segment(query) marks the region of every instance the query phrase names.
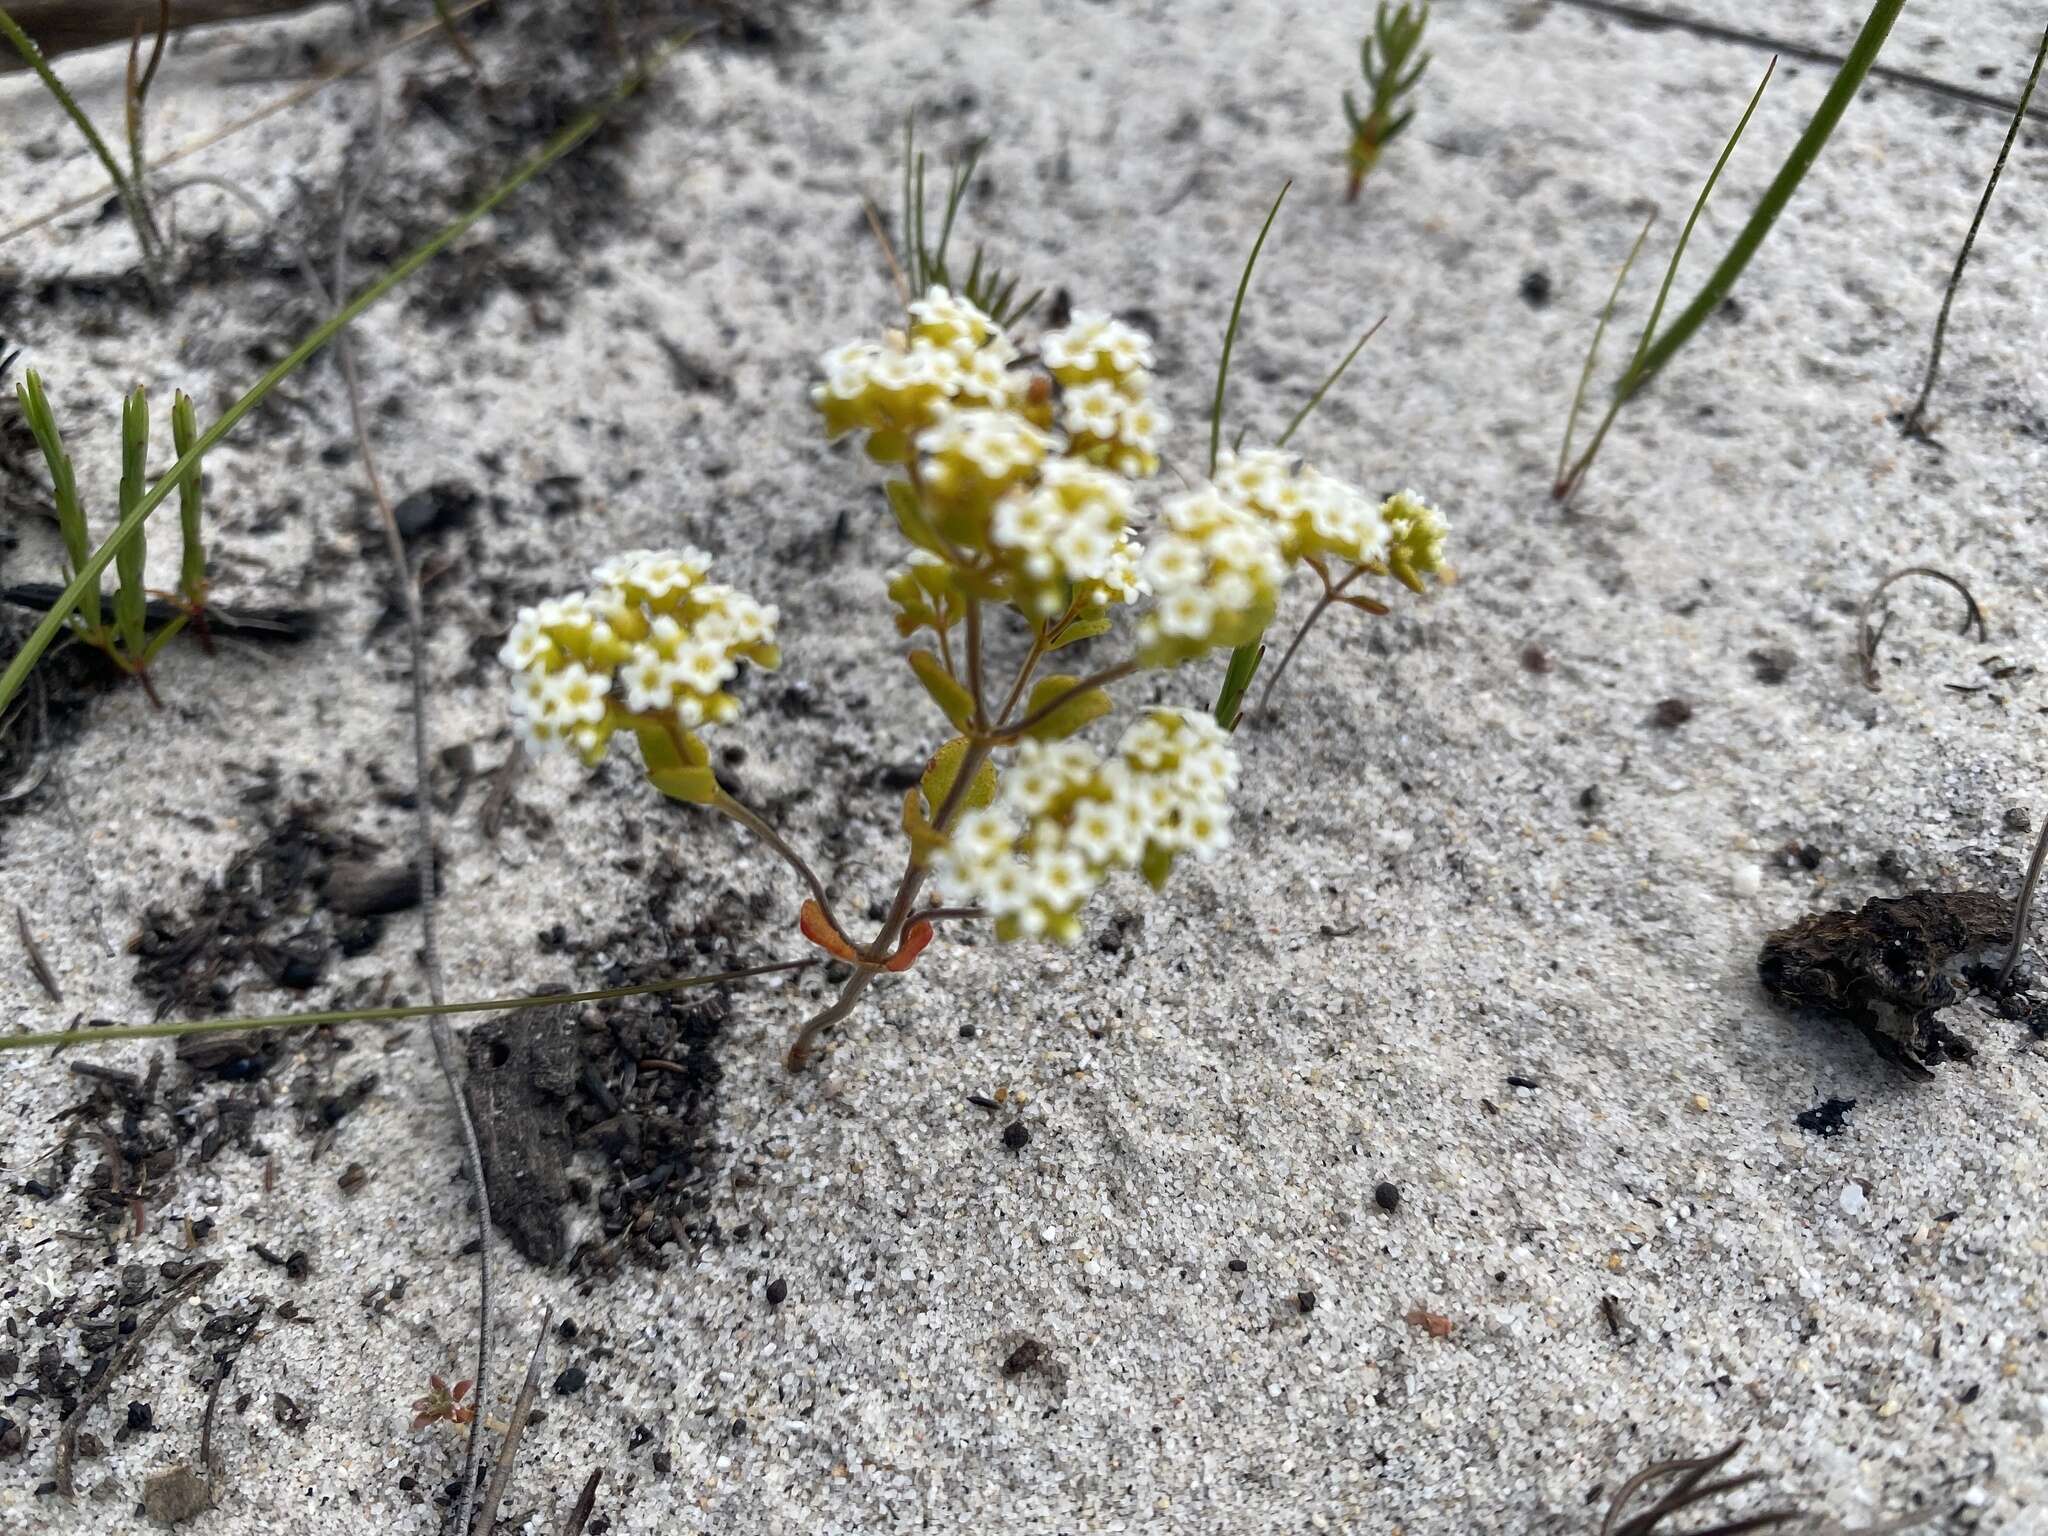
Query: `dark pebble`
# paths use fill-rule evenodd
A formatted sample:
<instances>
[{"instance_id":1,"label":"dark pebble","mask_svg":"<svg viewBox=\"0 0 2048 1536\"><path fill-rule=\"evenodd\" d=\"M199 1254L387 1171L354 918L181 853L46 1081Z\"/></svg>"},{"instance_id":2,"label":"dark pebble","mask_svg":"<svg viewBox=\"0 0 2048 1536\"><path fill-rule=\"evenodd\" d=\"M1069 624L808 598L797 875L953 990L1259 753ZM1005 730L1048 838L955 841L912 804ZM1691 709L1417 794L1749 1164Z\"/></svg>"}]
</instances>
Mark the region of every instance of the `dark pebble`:
<instances>
[{"instance_id":1,"label":"dark pebble","mask_svg":"<svg viewBox=\"0 0 2048 1536\"><path fill-rule=\"evenodd\" d=\"M1012 1122L1003 1130L1002 1140L1005 1147L1014 1152L1021 1151L1030 1141L1030 1130L1020 1119Z\"/></svg>"},{"instance_id":2,"label":"dark pebble","mask_svg":"<svg viewBox=\"0 0 2048 1536\"><path fill-rule=\"evenodd\" d=\"M1777 646L1753 649L1748 654L1755 678L1760 683L1773 686L1783 683L1796 667L1798 658L1789 648Z\"/></svg>"},{"instance_id":3,"label":"dark pebble","mask_svg":"<svg viewBox=\"0 0 2048 1536\"><path fill-rule=\"evenodd\" d=\"M1376 1187L1374 1193L1375 1203L1383 1210L1391 1213L1396 1210L1400 1202L1401 1197L1397 1186L1390 1182L1380 1182Z\"/></svg>"},{"instance_id":4,"label":"dark pebble","mask_svg":"<svg viewBox=\"0 0 2048 1536\"><path fill-rule=\"evenodd\" d=\"M1681 698L1673 697L1659 701L1653 713L1653 722L1659 728L1673 730L1687 723L1693 716L1694 711L1690 703Z\"/></svg>"},{"instance_id":5,"label":"dark pebble","mask_svg":"<svg viewBox=\"0 0 2048 1536\"><path fill-rule=\"evenodd\" d=\"M786 1300L788 1293L788 1285L786 1279L778 1277L767 1283L765 1294L766 1300L771 1307L779 1307Z\"/></svg>"},{"instance_id":6,"label":"dark pebble","mask_svg":"<svg viewBox=\"0 0 2048 1536\"><path fill-rule=\"evenodd\" d=\"M1232 1272L1241 1274L1248 1271L1248 1262L1241 1258L1234 1258L1228 1261L1227 1268Z\"/></svg>"},{"instance_id":7,"label":"dark pebble","mask_svg":"<svg viewBox=\"0 0 2048 1536\"><path fill-rule=\"evenodd\" d=\"M959 1025L958 1037L963 1040L972 1040L976 1038L978 1031L973 1023Z\"/></svg>"},{"instance_id":8,"label":"dark pebble","mask_svg":"<svg viewBox=\"0 0 2048 1536\"><path fill-rule=\"evenodd\" d=\"M561 1372L555 1380L553 1388L556 1395L565 1396L579 1392L587 1383L587 1374L581 1366L570 1366Z\"/></svg>"},{"instance_id":9,"label":"dark pebble","mask_svg":"<svg viewBox=\"0 0 2048 1536\"><path fill-rule=\"evenodd\" d=\"M153 1408L147 1403L133 1400L128 1406L126 1420L129 1430L140 1431L150 1430L153 1426Z\"/></svg>"},{"instance_id":10,"label":"dark pebble","mask_svg":"<svg viewBox=\"0 0 2048 1536\"><path fill-rule=\"evenodd\" d=\"M1015 1347L1003 1362L1002 1371L1005 1376L1014 1376L1033 1369L1042 1361L1044 1353L1043 1345L1034 1339L1026 1339Z\"/></svg>"},{"instance_id":11,"label":"dark pebble","mask_svg":"<svg viewBox=\"0 0 2048 1536\"><path fill-rule=\"evenodd\" d=\"M1533 643L1524 647L1520 654L1520 663L1524 670L1530 673L1540 675L1548 674L1552 670L1553 664L1548 654L1539 646Z\"/></svg>"},{"instance_id":12,"label":"dark pebble","mask_svg":"<svg viewBox=\"0 0 2048 1536\"><path fill-rule=\"evenodd\" d=\"M665 1476L671 1473L673 1464L671 1452L661 1448L652 1453L650 1459L651 1465L656 1472Z\"/></svg>"},{"instance_id":13,"label":"dark pebble","mask_svg":"<svg viewBox=\"0 0 2048 1536\"><path fill-rule=\"evenodd\" d=\"M1533 308L1543 308L1550 302L1553 290L1552 280L1547 272L1540 269L1531 269L1524 274L1520 281L1519 288L1520 297Z\"/></svg>"},{"instance_id":14,"label":"dark pebble","mask_svg":"<svg viewBox=\"0 0 2048 1536\"><path fill-rule=\"evenodd\" d=\"M1316 1292L1305 1289L1298 1292L1296 1298L1297 1307L1301 1314L1305 1316L1313 1312L1317 1301Z\"/></svg>"},{"instance_id":15,"label":"dark pebble","mask_svg":"<svg viewBox=\"0 0 2048 1536\"><path fill-rule=\"evenodd\" d=\"M458 480L437 483L406 496L392 510L400 531L407 539L460 526L481 502L481 497L474 487Z\"/></svg>"},{"instance_id":16,"label":"dark pebble","mask_svg":"<svg viewBox=\"0 0 2048 1536\"><path fill-rule=\"evenodd\" d=\"M2003 813L2003 824L2007 830L2023 833L2030 829L2030 817L2028 811L2023 806L2011 806Z\"/></svg>"}]
</instances>

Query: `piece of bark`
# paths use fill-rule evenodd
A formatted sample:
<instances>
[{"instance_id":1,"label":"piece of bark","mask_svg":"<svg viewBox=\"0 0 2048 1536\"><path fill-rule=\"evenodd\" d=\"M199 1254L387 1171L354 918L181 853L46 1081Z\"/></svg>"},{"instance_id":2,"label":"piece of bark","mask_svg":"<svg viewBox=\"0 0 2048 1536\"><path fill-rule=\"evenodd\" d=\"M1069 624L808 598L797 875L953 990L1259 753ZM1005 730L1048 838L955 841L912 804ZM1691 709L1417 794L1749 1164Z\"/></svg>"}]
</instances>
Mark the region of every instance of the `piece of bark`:
<instances>
[{"instance_id":1,"label":"piece of bark","mask_svg":"<svg viewBox=\"0 0 2048 1536\"><path fill-rule=\"evenodd\" d=\"M130 44L139 25L145 38L153 38L159 25L160 7L156 0L17 0L8 7L11 16L48 57L111 43ZM171 0L171 26L173 30L216 22L252 19L306 10L326 0ZM0 73L27 67L12 49L0 48Z\"/></svg>"},{"instance_id":2,"label":"piece of bark","mask_svg":"<svg viewBox=\"0 0 2048 1536\"><path fill-rule=\"evenodd\" d=\"M522 1009L469 1032L467 1090L480 1141L494 1223L522 1255L538 1265L553 1266L565 1257L566 1239L563 1210L568 1198L566 1167L573 1145L565 1114L576 1084L580 1059L578 1028L572 1010L564 1007Z\"/></svg>"}]
</instances>

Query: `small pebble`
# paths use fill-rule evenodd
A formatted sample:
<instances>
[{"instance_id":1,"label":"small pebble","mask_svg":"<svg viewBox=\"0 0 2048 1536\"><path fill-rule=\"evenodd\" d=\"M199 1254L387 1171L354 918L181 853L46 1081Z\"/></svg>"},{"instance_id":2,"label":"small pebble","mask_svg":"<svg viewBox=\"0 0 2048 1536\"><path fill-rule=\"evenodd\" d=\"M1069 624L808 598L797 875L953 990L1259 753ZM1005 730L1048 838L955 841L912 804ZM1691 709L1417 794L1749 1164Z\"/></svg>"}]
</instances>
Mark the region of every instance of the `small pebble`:
<instances>
[{"instance_id":1,"label":"small pebble","mask_svg":"<svg viewBox=\"0 0 2048 1536\"><path fill-rule=\"evenodd\" d=\"M571 1395L581 1390L587 1384L587 1374L581 1366L570 1366L559 1374L554 1383L554 1393L563 1396Z\"/></svg>"},{"instance_id":2,"label":"small pebble","mask_svg":"<svg viewBox=\"0 0 2048 1536\"><path fill-rule=\"evenodd\" d=\"M1838 1203L1845 1214L1852 1216L1860 1215L1867 1208L1867 1199L1865 1191L1861 1184L1851 1181L1843 1186L1838 1199Z\"/></svg>"},{"instance_id":3,"label":"small pebble","mask_svg":"<svg viewBox=\"0 0 2048 1536\"><path fill-rule=\"evenodd\" d=\"M1391 1213L1398 1207L1401 1197L1397 1186L1390 1182L1379 1182L1374 1192L1375 1203L1384 1211Z\"/></svg>"},{"instance_id":4,"label":"small pebble","mask_svg":"<svg viewBox=\"0 0 2048 1536\"><path fill-rule=\"evenodd\" d=\"M1745 862L1737 865L1731 879L1732 888L1737 897L1747 898L1756 896L1762 889L1762 868L1753 862Z\"/></svg>"},{"instance_id":5,"label":"small pebble","mask_svg":"<svg viewBox=\"0 0 2048 1536\"><path fill-rule=\"evenodd\" d=\"M786 1279L778 1277L769 1282L765 1291L766 1300L771 1308L780 1306L786 1299L788 1292L788 1285Z\"/></svg>"},{"instance_id":6,"label":"small pebble","mask_svg":"<svg viewBox=\"0 0 2048 1536\"><path fill-rule=\"evenodd\" d=\"M1232 1272L1241 1274L1247 1272L1249 1266L1246 1260L1239 1258L1234 1258L1228 1261L1227 1268Z\"/></svg>"},{"instance_id":7,"label":"small pebble","mask_svg":"<svg viewBox=\"0 0 2048 1536\"><path fill-rule=\"evenodd\" d=\"M1682 698L1672 697L1660 701L1656 706L1652 717L1655 725L1665 730L1674 730L1690 721L1694 712L1691 704Z\"/></svg>"},{"instance_id":8,"label":"small pebble","mask_svg":"<svg viewBox=\"0 0 2048 1536\"><path fill-rule=\"evenodd\" d=\"M1304 1289L1297 1293L1296 1302L1299 1312L1305 1316L1312 1313L1315 1307L1317 1299L1316 1294L1313 1290Z\"/></svg>"},{"instance_id":9,"label":"small pebble","mask_svg":"<svg viewBox=\"0 0 2048 1536\"><path fill-rule=\"evenodd\" d=\"M1030 1130L1021 1120L1014 1120L1006 1127L1002 1136L1004 1146L1015 1153L1020 1151L1030 1142Z\"/></svg>"}]
</instances>

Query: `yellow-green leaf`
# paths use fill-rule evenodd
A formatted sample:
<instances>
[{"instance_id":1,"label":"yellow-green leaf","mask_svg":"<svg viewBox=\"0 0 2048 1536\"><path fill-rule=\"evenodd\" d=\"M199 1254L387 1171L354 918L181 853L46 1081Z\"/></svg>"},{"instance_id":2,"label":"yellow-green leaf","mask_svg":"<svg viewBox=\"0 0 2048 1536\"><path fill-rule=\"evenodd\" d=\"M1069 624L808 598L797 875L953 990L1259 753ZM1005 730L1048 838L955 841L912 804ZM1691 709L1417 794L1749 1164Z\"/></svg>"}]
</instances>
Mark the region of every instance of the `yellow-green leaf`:
<instances>
[{"instance_id":1,"label":"yellow-green leaf","mask_svg":"<svg viewBox=\"0 0 2048 1536\"><path fill-rule=\"evenodd\" d=\"M679 766L648 771L647 778L660 792L672 799L694 804L709 804L718 796L718 786L714 771L707 767Z\"/></svg>"},{"instance_id":2,"label":"yellow-green leaf","mask_svg":"<svg viewBox=\"0 0 2048 1536\"><path fill-rule=\"evenodd\" d=\"M922 777L921 786L928 814L935 815L951 793L969 744L964 737L955 737L943 744L932 757ZM964 797L964 810L980 809L992 803L997 787L997 772L992 761L984 759Z\"/></svg>"},{"instance_id":3,"label":"yellow-green leaf","mask_svg":"<svg viewBox=\"0 0 2048 1536\"><path fill-rule=\"evenodd\" d=\"M912 543L934 554L944 554L944 547L925 515L915 489L906 481L890 481L886 487L887 497L903 533Z\"/></svg>"},{"instance_id":4,"label":"yellow-green leaf","mask_svg":"<svg viewBox=\"0 0 2048 1536\"><path fill-rule=\"evenodd\" d=\"M1076 693L1077 677L1053 674L1041 680L1034 686L1024 712L1027 719L1063 698L1050 713L1029 728L1026 735L1039 740L1059 740L1074 734L1112 709L1112 700L1102 688L1089 688Z\"/></svg>"},{"instance_id":5,"label":"yellow-green leaf","mask_svg":"<svg viewBox=\"0 0 2048 1536\"><path fill-rule=\"evenodd\" d=\"M1093 638L1109 631L1113 626L1113 622L1106 614L1098 613L1082 616L1066 626L1049 646L1048 650L1056 650L1083 640Z\"/></svg>"},{"instance_id":6,"label":"yellow-green leaf","mask_svg":"<svg viewBox=\"0 0 2048 1536\"><path fill-rule=\"evenodd\" d=\"M1163 887L1170 873L1175 856L1174 852L1152 842L1146 848L1140 867L1142 875L1155 890Z\"/></svg>"},{"instance_id":7,"label":"yellow-green leaf","mask_svg":"<svg viewBox=\"0 0 2048 1536\"><path fill-rule=\"evenodd\" d=\"M957 730L966 730L972 722L974 708L973 698L966 686L948 673L936 655L930 651L920 650L911 653L907 658L910 666L933 700Z\"/></svg>"}]
</instances>

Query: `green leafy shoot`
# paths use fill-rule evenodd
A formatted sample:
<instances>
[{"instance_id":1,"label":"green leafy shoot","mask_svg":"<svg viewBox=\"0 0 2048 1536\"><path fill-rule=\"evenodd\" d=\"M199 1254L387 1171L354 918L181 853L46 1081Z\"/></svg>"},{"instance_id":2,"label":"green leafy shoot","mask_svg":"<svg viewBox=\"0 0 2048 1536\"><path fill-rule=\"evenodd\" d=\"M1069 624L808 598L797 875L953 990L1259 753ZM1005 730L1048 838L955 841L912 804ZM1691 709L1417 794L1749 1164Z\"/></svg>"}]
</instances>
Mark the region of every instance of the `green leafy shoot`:
<instances>
[{"instance_id":1,"label":"green leafy shoot","mask_svg":"<svg viewBox=\"0 0 2048 1536\"><path fill-rule=\"evenodd\" d=\"M221 442L276 387L331 341L339 332L407 280L518 189L585 139L621 101L640 88L664 59L694 33L663 47L589 111L563 129L528 161L469 208L417 247L319 325L240 397L180 455L178 461L125 512L113 535L77 565L72 581L0 675L0 712L19 695L31 670L83 605L88 614L94 610L87 596L115 554L174 490L197 472L201 458Z\"/></svg>"},{"instance_id":2,"label":"green leafy shoot","mask_svg":"<svg viewBox=\"0 0 2048 1536\"><path fill-rule=\"evenodd\" d=\"M38 372L30 368L16 387L16 397L52 478L54 509L72 572L82 569L91 557L91 539L77 494L74 471ZM104 629L100 590L96 581L82 592L79 610L82 630L97 635Z\"/></svg>"},{"instance_id":3,"label":"green leafy shoot","mask_svg":"<svg viewBox=\"0 0 2048 1536\"><path fill-rule=\"evenodd\" d=\"M1352 134L1347 153L1348 171L1347 200L1356 202L1365 179L1386 147L1410 124L1415 108L1401 104L1411 94L1431 60L1429 53L1417 54L1429 16L1428 3L1413 7L1405 0L1395 9L1379 0L1372 34L1362 41L1360 51L1361 70L1370 95L1370 104L1362 113L1349 91L1344 92L1343 103Z\"/></svg>"},{"instance_id":4,"label":"green leafy shoot","mask_svg":"<svg viewBox=\"0 0 2048 1536\"><path fill-rule=\"evenodd\" d=\"M1685 244L1683 238L1667 272L1658 304L1629 364L1616 385L1613 403L1588 449L1558 477L1552 492L1556 499L1567 499L1582 481L1619 409L1651 380L1693 336L1711 313L1718 309L1813 165L1878 57L1905 0L1877 0L1828 91L1742 227L1691 303L1659 334L1654 329ZM1746 125L1764 86L1760 85L1695 205L1694 220Z\"/></svg>"},{"instance_id":5,"label":"green leafy shoot","mask_svg":"<svg viewBox=\"0 0 2048 1536\"><path fill-rule=\"evenodd\" d=\"M936 244L930 240L927 216L926 157L915 145L914 113L905 123L901 227L905 244L904 265L914 300L936 285L960 294L1002 327L1008 328L1028 316L1043 297L1043 288L1034 290L1019 302L1016 297L1018 278L985 261L984 247L977 245L966 273L956 277L947 260L954 224L988 141L978 139L968 146L962 160L951 166Z\"/></svg>"},{"instance_id":6,"label":"green leafy shoot","mask_svg":"<svg viewBox=\"0 0 2048 1536\"><path fill-rule=\"evenodd\" d=\"M146 535L139 521L133 533L118 546L115 557L118 584L115 601L115 615L121 641L128 657L139 667L143 655L147 599L145 581ZM122 472L120 486L120 505L124 517L140 500L146 490L149 419L146 392L138 385L122 403Z\"/></svg>"},{"instance_id":7,"label":"green leafy shoot","mask_svg":"<svg viewBox=\"0 0 2048 1536\"><path fill-rule=\"evenodd\" d=\"M4 7L0 7L0 35L6 38L62 110L69 116L107 171L137 237L143 259L145 276L155 297L162 298L162 248L154 221L145 203L140 182L124 172L96 126L61 81L38 48Z\"/></svg>"},{"instance_id":8,"label":"green leafy shoot","mask_svg":"<svg viewBox=\"0 0 2048 1536\"><path fill-rule=\"evenodd\" d=\"M196 618L204 611L207 595L206 565L201 526L203 492L201 474L196 470L179 483L182 546L181 552L180 595L188 611ZM174 397L172 416L174 449L180 459L191 452L198 439L196 412L192 399L181 390Z\"/></svg>"}]
</instances>

